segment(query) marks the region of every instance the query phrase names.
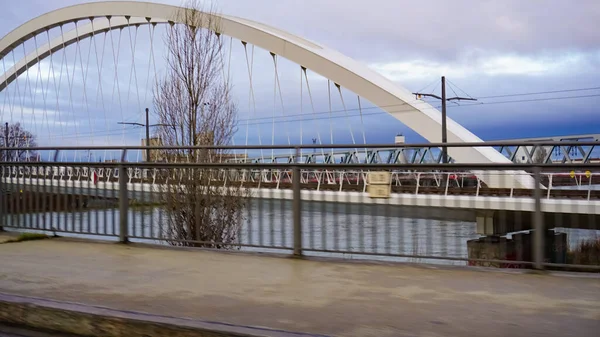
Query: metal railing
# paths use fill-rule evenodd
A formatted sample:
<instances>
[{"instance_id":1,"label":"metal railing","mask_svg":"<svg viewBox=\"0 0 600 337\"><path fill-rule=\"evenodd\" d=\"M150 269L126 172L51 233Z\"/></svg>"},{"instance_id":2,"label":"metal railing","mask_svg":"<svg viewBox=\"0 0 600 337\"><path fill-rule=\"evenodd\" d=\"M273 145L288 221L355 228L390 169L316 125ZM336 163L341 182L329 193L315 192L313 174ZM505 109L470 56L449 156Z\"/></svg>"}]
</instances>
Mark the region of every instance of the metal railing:
<instances>
[{"instance_id":1,"label":"metal railing","mask_svg":"<svg viewBox=\"0 0 600 337\"><path fill-rule=\"evenodd\" d=\"M493 195L500 195L512 197L530 193L530 191L512 186L507 188L487 188L482 180L472 172L457 170L448 171L432 170L428 171L422 170L423 164L420 170L389 170L391 177L390 183L393 193L429 194L486 196ZM5 166L0 172L0 176L5 178L38 179L53 179L63 181L78 182L96 179L100 182L119 181L119 169L93 166L85 167L49 166L41 168L25 166L21 162ZM556 198L584 198L588 200L599 197L594 191L594 186L600 184L600 174L590 171L572 172L541 172L541 182L545 188L543 197L547 199ZM343 170L327 167L323 169L300 169L300 182L318 191L361 191L366 192L368 187L367 174L369 170L357 169ZM281 189L291 189L291 170L271 167L267 169L251 169L230 172L226 169L220 170L219 177L222 181L226 174L228 179L237 181L247 186ZM143 168L131 162L127 167L127 183L161 184L161 175L165 179L165 170L154 168ZM368 165L370 170L380 167ZM577 187L571 190L564 187Z\"/></svg>"},{"instance_id":2,"label":"metal railing","mask_svg":"<svg viewBox=\"0 0 600 337\"><path fill-rule=\"evenodd\" d=\"M2 163L0 226L7 230L43 232L91 238L246 251L289 251L298 256L307 255L417 262L455 263L489 267L582 270L600 270L600 191L594 177L600 176L600 164L531 165L527 164L339 164L333 168L327 164L285 163L281 164L209 162L183 163L143 163L119 161L107 163L73 162ZM476 178L471 185L455 186L458 177L472 177L474 172L500 171L500 179L513 179L515 174L534 177L534 189L488 189ZM384 188L390 195L374 195L368 178L371 172L387 172L391 176ZM316 171L334 176L333 181L310 180ZM409 175L417 178L409 181L396 182ZM577 180L573 185L556 177ZM427 187L420 180L426 176L430 178ZM267 182L263 177L277 177ZM71 148L62 151L83 150Z\"/></svg>"}]
</instances>

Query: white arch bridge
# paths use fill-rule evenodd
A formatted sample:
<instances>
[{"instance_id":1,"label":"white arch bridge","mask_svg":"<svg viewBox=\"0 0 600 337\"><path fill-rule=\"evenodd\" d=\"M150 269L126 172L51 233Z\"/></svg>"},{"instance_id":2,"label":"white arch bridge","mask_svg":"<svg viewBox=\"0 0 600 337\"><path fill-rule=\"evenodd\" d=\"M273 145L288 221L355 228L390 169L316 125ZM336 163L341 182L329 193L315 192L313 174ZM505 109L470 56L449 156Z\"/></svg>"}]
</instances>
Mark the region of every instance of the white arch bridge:
<instances>
[{"instance_id":1,"label":"white arch bridge","mask_svg":"<svg viewBox=\"0 0 600 337\"><path fill-rule=\"evenodd\" d=\"M151 89L160 73L160 26L169 29L169 23L178 24L179 7L154 3L121 1L87 3L59 9L32 19L10 32L0 40L0 60L2 71L0 77L0 119L12 123L21 123L22 129L10 129L9 142L23 141L27 147L32 138L23 129L36 135L41 145L107 145L128 143L137 130L116 126L118 120L137 121L128 111L143 111L143 106L152 106ZM247 118L241 119L238 143L266 145L275 144L277 140L291 144L303 144L309 136L319 145L337 143L333 138L360 146L378 125L369 122L367 109L382 110L431 142L440 142L441 113L427 103L416 99L410 92L356 61L322 45L258 22L226 15L215 15L220 21L220 38L226 42L227 75L245 72L248 99ZM449 154L456 163L510 163L509 159L491 146L450 148ZM511 179L496 180L497 174L479 176L489 186L512 188L531 188L534 182L529 175L514 174ZM482 140L454 121L448 120L448 141L452 143L476 143ZM255 96L263 89L257 74L268 71L273 73L271 104L267 107ZM292 82L300 87L300 96L288 101L289 93L282 83L285 62L289 63L294 74ZM313 89L327 82L326 108L318 114L319 98ZM262 50L268 61L261 65L258 51L255 58L255 46ZM275 154L260 152L263 161L274 161ZM100 159L108 160L111 153L105 152ZM341 129L342 120L346 120L347 129ZM263 132L270 127L271 134Z\"/></svg>"}]
</instances>

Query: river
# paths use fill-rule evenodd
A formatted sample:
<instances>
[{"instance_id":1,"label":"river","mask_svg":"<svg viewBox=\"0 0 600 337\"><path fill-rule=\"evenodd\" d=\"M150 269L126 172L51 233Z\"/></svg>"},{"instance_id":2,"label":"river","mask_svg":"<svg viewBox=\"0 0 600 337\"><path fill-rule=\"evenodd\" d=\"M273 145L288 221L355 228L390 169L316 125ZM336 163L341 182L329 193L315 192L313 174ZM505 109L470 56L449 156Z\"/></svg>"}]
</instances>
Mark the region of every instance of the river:
<instances>
[{"instance_id":1,"label":"river","mask_svg":"<svg viewBox=\"0 0 600 337\"><path fill-rule=\"evenodd\" d=\"M309 255L342 256L346 258L363 258L412 262L427 262L420 258L389 257L384 255L410 255L467 258L467 241L481 237L476 232L476 226L474 222L432 220L404 217L394 207L374 208L368 206L314 202L303 204L302 220L303 228L303 246ZM70 212L36 213L6 216L7 226L20 231L37 232L41 229L56 228L59 235L116 241L118 237L120 213L118 209L89 209L84 211ZM275 251L289 251L293 244L292 211L291 201L257 199L253 201L244 213L242 226L237 234L238 243L263 247L242 247L241 250L254 251L274 251L264 247L284 247ZM129 234L133 237L131 241L166 245L165 212L162 207L135 207L128 210ZM567 232L569 245L573 247L581 241L600 237L600 231L592 230L558 228L558 232ZM434 261L446 263L465 265L464 261ZM332 254L330 250L347 252L343 254Z\"/></svg>"}]
</instances>

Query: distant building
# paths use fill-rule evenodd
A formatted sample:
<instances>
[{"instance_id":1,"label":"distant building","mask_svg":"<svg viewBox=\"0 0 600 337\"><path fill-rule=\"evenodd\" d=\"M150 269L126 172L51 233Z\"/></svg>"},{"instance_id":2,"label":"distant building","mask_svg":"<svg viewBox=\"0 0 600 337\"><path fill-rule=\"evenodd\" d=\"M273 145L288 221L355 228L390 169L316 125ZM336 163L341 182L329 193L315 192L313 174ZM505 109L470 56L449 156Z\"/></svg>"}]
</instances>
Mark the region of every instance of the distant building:
<instances>
[{"instance_id":1,"label":"distant building","mask_svg":"<svg viewBox=\"0 0 600 337\"><path fill-rule=\"evenodd\" d=\"M395 136L395 144L404 144L405 142L405 136L401 135L403 134L399 134Z\"/></svg>"},{"instance_id":2,"label":"distant building","mask_svg":"<svg viewBox=\"0 0 600 337\"><path fill-rule=\"evenodd\" d=\"M190 160L186 150L178 150L174 151L164 150L150 150L150 162L187 162ZM248 156L244 154L222 153L218 153L222 150L216 150L200 149L196 151L196 158L202 158L206 156L209 156L211 162L227 162L244 161ZM214 144L214 136L212 132L199 134L197 137L197 146L209 146ZM162 139L156 137L154 138L150 138L149 145L159 147L164 146ZM144 149L143 154L143 161L148 162L146 152ZM141 142L142 146L146 146L146 140L142 138Z\"/></svg>"},{"instance_id":3,"label":"distant building","mask_svg":"<svg viewBox=\"0 0 600 337\"><path fill-rule=\"evenodd\" d=\"M29 157L29 162L40 162L41 160L41 155L38 153L34 153L36 154L31 154Z\"/></svg>"},{"instance_id":4,"label":"distant building","mask_svg":"<svg viewBox=\"0 0 600 337\"><path fill-rule=\"evenodd\" d=\"M142 158L144 162L162 162L166 161L165 159L165 155L164 151L158 150L150 150L150 160L148 160L147 155L147 151L143 150L145 151L142 151ZM159 146L157 147L163 146L163 143L161 138L155 137L149 139L149 145L147 146ZM141 146L146 146L146 139L142 139L141 142Z\"/></svg>"},{"instance_id":5,"label":"distant building","mask_svg":"<svg viewBox=\"0 0 600 337\"><path fill-rule=\"evenodd\" d=\"M405 144L406 142L405 136L404 135L400 133L395 136L395 139L394 144L397 145ZM398 162L404 164L409 163L409 160L408 160L406 151L402 151L398 158L397 157Z\"/></svg>"}]
</instances>

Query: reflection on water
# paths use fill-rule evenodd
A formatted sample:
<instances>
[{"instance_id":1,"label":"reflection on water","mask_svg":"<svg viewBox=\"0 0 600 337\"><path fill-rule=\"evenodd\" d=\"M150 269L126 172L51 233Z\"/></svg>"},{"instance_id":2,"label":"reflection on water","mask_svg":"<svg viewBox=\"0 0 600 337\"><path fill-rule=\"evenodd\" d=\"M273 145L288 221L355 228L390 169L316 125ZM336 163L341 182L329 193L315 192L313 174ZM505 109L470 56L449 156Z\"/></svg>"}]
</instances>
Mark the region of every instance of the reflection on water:
<instances>
[{"instance_id":1,"label":"reflection on water","mask_svg":"<svg viewBox=\"0 0 600 337\"><path fill-rule=\"evenodd\" d=\"M467 241L478 237L475 222L444 221L407 218L391 207L387 207L383 210L359 205L306 202L303 206L302 218L303 230L303 245L307 255L343 256L347 258L364 258L354 253L431 256L467 258ZM7 224L29 231L56 229L59 235L118 240L120 214L118 209L91 209L82 212L66 213L44 213L7 216ZM243 224L238 233L238 243L252 245L291 249L293 244L292 215L291 202L259 199L252 202L249 208L245 211ZM132 241L167 245L166 216L164 209L160 207L139 207L128 210L129 230ZM585 239L600 237L600 231L572 229L559 229L568 234L569 245L573 246ZM420 259L378 256L366 256L370 259L426 262ZM265 251L265 248L251 247L242 247L241 250L252 251ZM446 261L436 260L436 263L466 264L462 261ZM346 252L342 254L331 254L332 250Z\"/></svg>"}]
</instances>

